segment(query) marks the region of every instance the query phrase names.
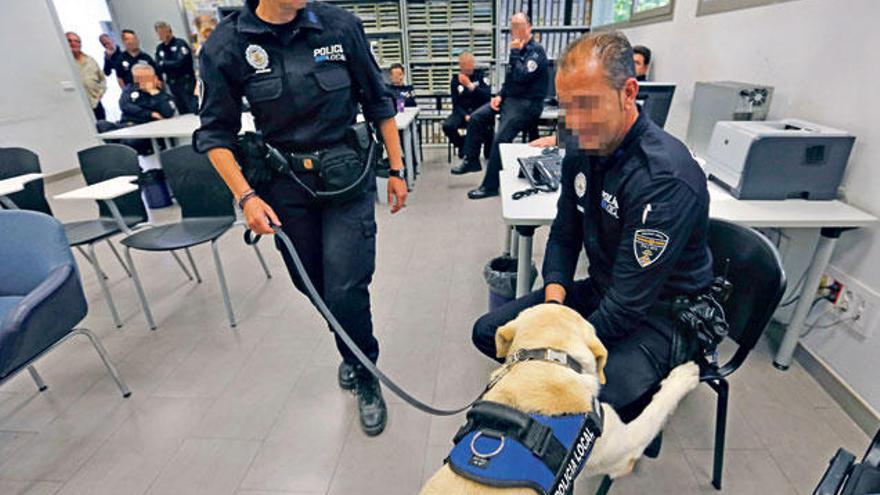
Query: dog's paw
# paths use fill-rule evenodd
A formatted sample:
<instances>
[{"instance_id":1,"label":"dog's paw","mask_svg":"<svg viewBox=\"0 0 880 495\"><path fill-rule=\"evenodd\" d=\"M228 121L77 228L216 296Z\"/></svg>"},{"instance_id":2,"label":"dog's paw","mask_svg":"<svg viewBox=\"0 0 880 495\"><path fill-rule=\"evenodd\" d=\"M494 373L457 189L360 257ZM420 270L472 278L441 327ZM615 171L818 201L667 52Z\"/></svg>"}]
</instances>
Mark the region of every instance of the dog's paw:
<instances>
[{"instance_id":1,"label":"dog's paw","mask_svg":"<svg viewBox=\"0 0 880 495\"><path fill-rule=\"evenodd\" d=\"M684 394L685 394L696 388L699 383L699 367L695 362L691 361L680 365L673 369L668 376L662 383L662 389L673 388Z\"/></svg>"}]
</instances>

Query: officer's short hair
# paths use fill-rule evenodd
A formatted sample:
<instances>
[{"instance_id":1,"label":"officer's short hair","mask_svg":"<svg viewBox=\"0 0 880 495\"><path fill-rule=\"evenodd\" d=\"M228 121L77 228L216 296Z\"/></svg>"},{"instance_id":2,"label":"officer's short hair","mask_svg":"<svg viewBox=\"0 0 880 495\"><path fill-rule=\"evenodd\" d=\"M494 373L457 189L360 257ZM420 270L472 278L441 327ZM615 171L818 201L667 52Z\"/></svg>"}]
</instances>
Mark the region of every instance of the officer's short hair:
<instances>
[{"instance_id":1,"label":"officer's short hair","mask_svg":"<svg viewBox=\"0 0 880 495\"><path fill-rule=\"evenodd\" d=\"M134 30L128 29L124 29L121 31L121 35L124 36L125 34L129 34L134 36L138 36L137 35Z\"/></svg>"},{"instance_id":2,"label":"officer's short hair","mask_svg":"<svg viewBox=\"0 0 880 495\"><path fill-rule=\"evenodd\" d=\"M642 56L644 61L645 66L650 65L651 59L651 50L647 47L643 45L635 45L633 49L634 54L638 54Z\"/></svg>"},{"instance_id":3,"label":"officer's short hair","mask_svg":"<svg viewBox=\"0 0 880 495\"><path fill-rule=\"evenodd\" d=\"M618 90L622 89L628 79L636 77L633 56L633 49L625 35L617 31L612 32L592 33L582 37L570 44L559 58L557 62L559 72L568 72L581 67L593 57L601 61L607 81L614 88Z\"/></svg>"},{"instance_id":4,"label":"officer's short hair","mask_svg":"<svg viewBox=\"0 0 880 495\"><path fill-rule=\"evenodd\" d=\"M143 61L140 61L132 66L131 72L133 73L136 71L149 71L155 74L155 70L150 64Z\"/></svg>"},{"instance_id":5,"label":"officer's short hair","mask_svg":"<svg viewBox=\"0 0 880 495\"><path fill-rule=\"evenodd\" d=\"M519 12L515 12L511 17L512 20L514 18L512 17L520 16L524 17L527 23L527 24L531 25L531 19L529 15L524 12L520 11Z\"/></svg>"},{"instance_id":6,"label":"officer's short hair","mask_svg":"<svg viewBox=\"0 0 880 495\"><path fill-rule=\"evenodd\" d=\"M171 29L171 26L166 22L161 20L154 23L154 30L158 30L157 31L161 28Z\"/></svg>"},{"instance_id":7,"label":"officer's short hair","mask_svg":"<svg viewBox=\"0 0 880 495\"><path fill-rule=\"evenodd\" d=\"M390 66L389 71L389 72L395 69L398 69L401 70L405 75L406 71L404 67L401 63L394 63Z\"/></svg>"}]
</instances>

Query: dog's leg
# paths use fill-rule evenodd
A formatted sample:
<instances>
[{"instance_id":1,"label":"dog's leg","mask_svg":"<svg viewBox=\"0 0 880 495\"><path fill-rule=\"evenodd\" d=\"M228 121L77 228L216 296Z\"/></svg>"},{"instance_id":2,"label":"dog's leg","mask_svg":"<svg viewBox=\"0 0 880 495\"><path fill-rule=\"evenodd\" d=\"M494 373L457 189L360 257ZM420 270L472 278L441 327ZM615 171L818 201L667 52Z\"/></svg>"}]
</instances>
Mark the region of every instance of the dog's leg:
<instances>
[{"instance_id":1,"label":"dog's leg","mask_svg":"<svg viewBox=\"0 0 880 495\"><path fill-rule=\"evenodd\" d=\"M660 389L649 404L638 417L629 423L624 424L614 410L608 404L602 404L605 415L606 428L604 433L598 440L593 454L587 463L587 471L592 474L609 474L613 478L628 474L651 441L659 434L668 418L674 411L678 404L699 382L699 368L693 361L676 367L662 383Z\"/></svg>"}]
</instances>

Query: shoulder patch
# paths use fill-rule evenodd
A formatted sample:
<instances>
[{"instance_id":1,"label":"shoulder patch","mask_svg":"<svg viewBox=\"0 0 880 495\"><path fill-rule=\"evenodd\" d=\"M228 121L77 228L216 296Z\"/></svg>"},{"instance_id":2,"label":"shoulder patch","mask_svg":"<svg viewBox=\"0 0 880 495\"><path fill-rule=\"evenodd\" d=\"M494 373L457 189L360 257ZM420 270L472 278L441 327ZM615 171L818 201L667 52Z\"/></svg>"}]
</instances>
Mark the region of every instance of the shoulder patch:
<instances>
[{"instance_id":1,"label":"shoulder patch","mask_svg":"<svg viewBox=\"0 0 880 495\"><path fill-rule=\"evenodd\" d=\"M529 59L526 65L526 67L528 72L534 72L538 67L537 61Z\"/></svg>"},{"instance_id":2,"label":"shoulder patch","mask_svg":"<svg viewBox=\"0 0 880 495\"><path fill-rule=\"evenodd\" d=\"M638 263L642 268L646 268L656 262L664 253L669 241L668 235L656 229L639 229L634 232L633 243L634 254Z\"/></svg>"}]
</instances>

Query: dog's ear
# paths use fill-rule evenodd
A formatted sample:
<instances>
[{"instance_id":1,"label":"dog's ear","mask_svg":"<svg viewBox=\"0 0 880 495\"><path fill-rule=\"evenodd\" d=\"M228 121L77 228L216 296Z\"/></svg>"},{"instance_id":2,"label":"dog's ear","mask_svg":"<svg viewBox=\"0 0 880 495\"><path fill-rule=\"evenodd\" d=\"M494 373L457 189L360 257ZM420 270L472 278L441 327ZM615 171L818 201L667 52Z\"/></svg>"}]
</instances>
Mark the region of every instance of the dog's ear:
<instances>
[{"instance_id":1,"label":"dog's ear","mask_svg":"<svg viewBox=\"0 0 880 495\"><path fill-rule=\"evenodd\" d=\"M605 384L606 381L604 372L604 368L607 360L608 352L606 348L602 343L597 336L594 328L588 323L588 327L585 332L585 338L587 346L594 355L596 360L596 369L600 384Z\"/></svg>"},{"instance_id":2,"label":"dog's ear","mask_svg":"<svg viewBox=\"0 0 880 495\"><path fill-rule=\"evenodd\" d=\"M496 355L499 358L504 358L507 356L516 332L513 322L510 323L498 328L495 335Z\"/></svg>"}]
</instances>

